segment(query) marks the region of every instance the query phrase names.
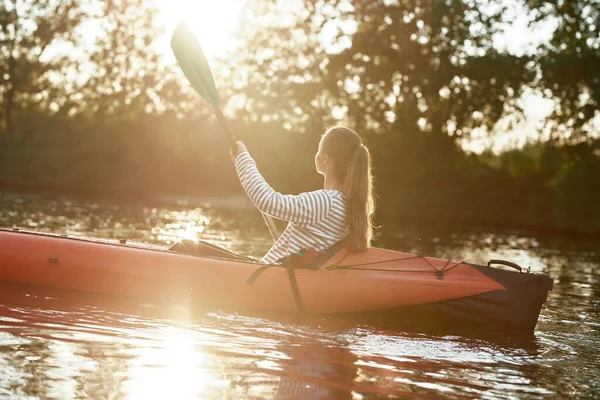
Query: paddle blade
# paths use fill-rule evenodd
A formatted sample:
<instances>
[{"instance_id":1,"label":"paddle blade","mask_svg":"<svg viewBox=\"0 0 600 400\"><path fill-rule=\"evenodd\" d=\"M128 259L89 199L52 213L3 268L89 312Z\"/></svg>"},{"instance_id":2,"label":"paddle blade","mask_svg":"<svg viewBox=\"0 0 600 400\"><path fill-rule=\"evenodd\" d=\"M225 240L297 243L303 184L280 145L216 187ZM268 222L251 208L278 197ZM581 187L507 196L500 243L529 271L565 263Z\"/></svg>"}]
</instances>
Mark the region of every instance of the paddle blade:
<instances>
[{"instance_id":1,"label":"paddle blade","mask_svg":"<svg viewBox=\"0 0 600 400\"><path fill-rule=\"evenodd\" d=\"M171 47L178 62L184 74L194 89L210 104L216 108L220 108L220 101L214 79L209 64L199 43L194 34L186 23L182 20L178 25L173 34L171 40Z\"/></svg>"}]
</instances>

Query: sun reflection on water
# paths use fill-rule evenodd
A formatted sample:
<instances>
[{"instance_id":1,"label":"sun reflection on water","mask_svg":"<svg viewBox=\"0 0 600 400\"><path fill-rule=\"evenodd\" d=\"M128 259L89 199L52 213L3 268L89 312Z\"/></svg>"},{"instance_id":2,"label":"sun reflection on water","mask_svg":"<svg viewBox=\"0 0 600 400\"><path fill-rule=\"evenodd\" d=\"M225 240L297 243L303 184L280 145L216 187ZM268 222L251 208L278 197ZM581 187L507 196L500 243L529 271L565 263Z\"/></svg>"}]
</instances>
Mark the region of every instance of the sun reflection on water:
<instances>
[{"instance_id":1,"label":"sun reflection on water","mask_svg":"<svg viewBox=\"0 0 600 400\"><path fill-rule=\"evenodd\" d=\"M165 327L160 334L160 343L156 346L138 346L137 351L137 357L131 361L126 380L123 384L123 390L129 399L167 399L205 398L215 388L228 386L229 382L216 375L209 355L203 351L194 339L191 332L175 327Z\"/></svg>"},{"instance_id":2,"label":"sun reflection on water","mask_svg":"<svg viewBox=\"0 0 600 400\"><path fill-rule=\"evenodd\" d=\"M177 211L171 211L162 216L163 224L154 227L152 231L155 236L162 242L169 244L185 239L186 240L198 241L206 231L208 226L211 224L211 219L205 215L201 209L197 208L196 209Z\"/></svg>"}]
</instances>

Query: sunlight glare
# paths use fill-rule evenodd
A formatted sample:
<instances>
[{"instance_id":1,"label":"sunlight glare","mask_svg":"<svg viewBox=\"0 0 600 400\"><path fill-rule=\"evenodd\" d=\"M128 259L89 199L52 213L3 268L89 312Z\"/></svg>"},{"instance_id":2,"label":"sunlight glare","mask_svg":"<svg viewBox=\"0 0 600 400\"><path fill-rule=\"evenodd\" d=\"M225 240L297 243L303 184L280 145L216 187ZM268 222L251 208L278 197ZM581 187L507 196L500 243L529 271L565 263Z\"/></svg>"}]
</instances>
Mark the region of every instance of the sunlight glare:
<instances>
[{"instance_id":1,"label":"sunlight glare","mask_svg":"<svg viewBox=\"0 0 600 400\"><path fill-rule=\"evenodd\" d=\"M173 327L165 327L160 333L158 346L142 346L137 358L132 361L127 380L124 386L125 391L128 397L138 399L167 399L204 398L217 387L226 387L229 383L211 372L210 359L206 354L202 352L191 332Z\"/></svg>"},{"instance_id":2,"label":"sunlight glare","mask_svg":"<svg viewBox=\"0 0 600 400\"><path fill-rule=\"evenodd\" d=\"M231 49L234 44L232 34L239 21L244 1L240 0L155 0L160 11L160 22L166 27L167 37L165 53L172 56L169 44L171 34L180 20L184 19L197 36L208 59L214 59L223 56L226 51Z\"/></svg>"}]
</instances>

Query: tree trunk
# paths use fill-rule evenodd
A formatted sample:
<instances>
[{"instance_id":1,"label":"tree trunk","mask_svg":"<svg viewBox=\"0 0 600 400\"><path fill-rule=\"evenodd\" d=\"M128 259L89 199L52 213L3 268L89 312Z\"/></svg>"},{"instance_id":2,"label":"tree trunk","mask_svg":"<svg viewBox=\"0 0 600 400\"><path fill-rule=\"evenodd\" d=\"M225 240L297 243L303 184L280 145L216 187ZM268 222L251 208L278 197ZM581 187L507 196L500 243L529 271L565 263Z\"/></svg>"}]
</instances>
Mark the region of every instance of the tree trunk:
<instances>
[{"instance_id":1,"label":"tree trunk","mask_svg":"<svg viewBox=\"0 0 600 400\"><path fill-rule=\"evenodd\" d=\"M14 137L14 130L13 107L13 102L14 92L11 86L4 94L3 109L3 116L6 128L6 132L9 137Z\"/></svg>"}]
</instances>

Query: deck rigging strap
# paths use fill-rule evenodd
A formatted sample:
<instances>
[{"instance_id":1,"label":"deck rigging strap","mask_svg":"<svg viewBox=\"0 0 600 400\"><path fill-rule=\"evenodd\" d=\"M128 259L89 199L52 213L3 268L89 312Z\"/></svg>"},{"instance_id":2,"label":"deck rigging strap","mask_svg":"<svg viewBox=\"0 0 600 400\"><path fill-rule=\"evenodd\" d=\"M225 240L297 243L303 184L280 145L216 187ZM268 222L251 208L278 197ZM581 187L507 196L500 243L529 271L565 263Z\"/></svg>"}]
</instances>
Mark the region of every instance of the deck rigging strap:
<instances>
[{"instance_id":1,"label":"deck rigging strap","mask_svg":"<svg viewBox=\"0 0 600 400\"><path fill-rule=\"evenodd\" d=\"M433 269L435 274L438 279L443 279L444 273L445 273L463 264L468 265L465 261L458 262L452 266L448 267L451 261L448 259L441 269L436 268L429 260L423 256L418 255L381 261L344 265L339 265L349 253L336 264L325 267L326 270L330 271L352 269L352 270L373 271L396 272L426 273L431 271L415 270L391 270L380 268L355 268L370 265L381 264L391 262L404 261L414 259L423 259Z\"/></svg>"},{"instance_id":2,"label":"deck rigging strap","mask_svg":"<svg viewBox=\"0 0 600 400\"><path fill-rule=\"evenodd\" d=\"M296 277L295 270L318 270L330 259L341 250L343 246L343 242L339 242L317 257L317 259L306 264L301 264L304 254L294 254L289 256L280 264L269 264L258 267L250 276L247 280L247 284L252 285L265 270L269 268L285 268L287 271L291 289L295 299L298 311L304 312L304 306ZM437 279L443 279L445 273L463 264L468 265L466 262L462 261L450 266L449 265L451 261L447 260L443 267L439 269L423 256L417 255L407 257L388 260L346 265L338 265L350 254L349 250L338 263L325 267L325 269L330 271L352 269L352 270L396 272L428 273L432 271L414 270L389 270L381 268L360 268L360 267L397 261L404 261L414 259L422 259L433 269Z\"/></svg>"},{"instance_id":3,"label":"deck rigging strap","mask_svg":"<svg viewBox=\"0 0 600 400\"><path fill-rule=\"evenodd\" d=\"M311 257L308 263L302 264L303 257L307 257L308 251L297 254L293 254L287 257L279 264L270 264L261 266L256 269L246 281L247 284L252 285L261 274L268 268L285 268L287 271L291 289L295 299L298 311L300 312L304 312L304 306L300 292L296 276L295 271L300 269L309 270L317 270L321 268L327 260L331 259L336 254L343 248L343 242L341 241L332 246L328 249L320 254L314 259Z\"/></svg>"},{"instance_id":4,"label":"deck rigging strap","mask_svg":"<svg viewBox=\"0 0 600 400\"><path fill-rule=\"evenodd\" d=\"M298 285L294 269L292 268L287 268L288 275L292 292L294 296L296 304L298 311L302 313L305 311L304 306L301 295L300 294Z\"/></svg>"},{"instance_id":5,"label":"deck rigging strap","mask_svg":"<svg viewBox=\"0 0 600 400\"><path fill-rule=\"evenodd\" d=\"M266 269L271 268L285 268L287 271L291 289L294 296L297 308L299 312L304 312L304 307L295 273L295 269L302 269L315 270L320 267L309 266L301 267L288 264L274 264L272 265L265 265L257 268L247 280L247 284L252 285L256 280Z\"/></svg>"},{"instance_id":6,"label":"deck rigging strap","mask_svg":"<svg viewBox=\"0 0 600 400\"><path fill-rule=\"evenodd\" d=\"M291 289L294 296L298 311L304 312L304 307L295 273L295 269L310 269L314 270L319 268L307 267L299 267L291 265L277 264L271 265L265 265L257 268L247 280L246 283L252 285L256 280L266 269L271 268L285 268L287 271Z\"/></svg>"}]
</instances>

